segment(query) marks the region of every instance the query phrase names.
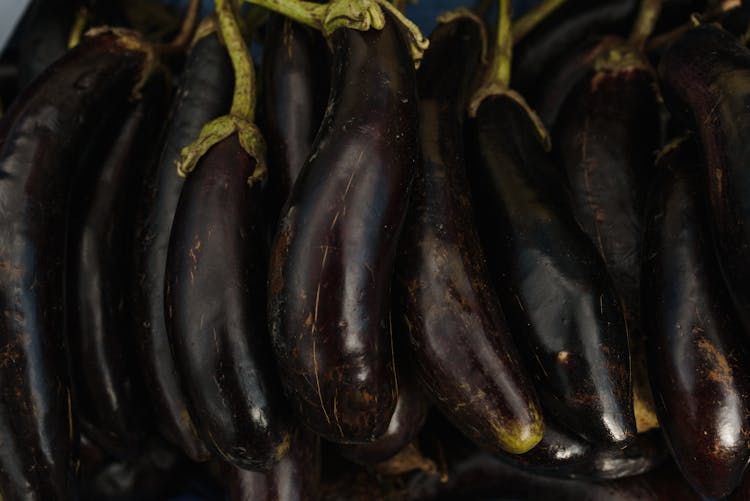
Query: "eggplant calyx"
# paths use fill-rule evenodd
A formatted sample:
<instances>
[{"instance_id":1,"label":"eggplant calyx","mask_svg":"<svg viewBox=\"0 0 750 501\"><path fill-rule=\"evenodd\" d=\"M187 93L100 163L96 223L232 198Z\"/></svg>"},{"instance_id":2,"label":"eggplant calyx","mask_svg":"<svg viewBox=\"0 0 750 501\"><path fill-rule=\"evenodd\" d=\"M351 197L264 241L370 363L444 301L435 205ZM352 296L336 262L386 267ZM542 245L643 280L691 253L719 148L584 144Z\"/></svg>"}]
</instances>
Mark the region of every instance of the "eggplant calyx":
<instances>
[{"instance_id":1,"label":"eggplant calyx","mask_svg":"<svg viewBox=\"0 0 750 501\"><path fill-rule=\"evenodd\" d=\"M551 149L551 140L550 135L537 113L533 110L519 93L506 87L497 84L496 86L480 88L474 95L469 105L469 114L472 118L476 117L479 108L484 101L492 97L504 97L514 101L525 111L534 128L538 135L538 139L543 147L548 153Z\"/></svg>"},{"instance_id":2,"label":"eggplant calyx","mask_svg":"<svg viewBox=\"0 0 750 501\"><path fill-rule=\"evenodd\" d=\"M142 38L138 32L129 29L108 27L104 26L91 29L84 34L85 37L95 37L106 33L110 33L115 36L115 43L126 50L136 52L142 52L144 55L144 60L139 77L130 94L135 101L141 99L141 91L144 86L151 76L160 65L157 55L157 49L151 44Z\"/></svg>"},{"instance_id":3,"label":"eggplant calyx","mask_svg":"<svg viewBox=\"0 0 750 501\"><path fill-rule=\"evenodd\" d=\"M414 61L415 67L418 67L424 52L429 45L429 40L423 36L419 28L387 0L332 0L323 4L302 0L242 0L257 5L278 13L300 23L322 32L324 36L328 38L339 28L346 28L362 31L373 29L380 30L385 26L386 17L383 11L387 10L402 26L408 36L410 52Z\"/></svg>"},{"instance_id":4,"label":"eggplant calyx","mask_svg":"<svg viewBox=\"0 0 750 501\"><path fill-rule=\"evenodd\" d=\"M486 25L483 19L474 11L465 7L458 7L458 8L445 12L438 16L436 20L440 24L447 24L462 19L467 19L474 22L479 26L481 43L481 64L485 66L488 62L488 41Z\"/></svg>"},{"instance_id":5,"label":"eggplant calyx","mask_svg":"<svg viewBox=\"0 0 750 501\"><path fill-rule=\"evenodd\" d=\"M181 160L177 167L177 171L180 176L185 177L194 170L201 157L206 154L211 147L237 132L240 144L246 153L255 159L255 167L248 179L248 184L252 187L255 183L264 181L267 176L267 169L265 161L266 145L261 133L255 124L242 117L230 114L214 119L203 127L199 137L196 141L181 150Z\"/></svg>"}]
</instances>

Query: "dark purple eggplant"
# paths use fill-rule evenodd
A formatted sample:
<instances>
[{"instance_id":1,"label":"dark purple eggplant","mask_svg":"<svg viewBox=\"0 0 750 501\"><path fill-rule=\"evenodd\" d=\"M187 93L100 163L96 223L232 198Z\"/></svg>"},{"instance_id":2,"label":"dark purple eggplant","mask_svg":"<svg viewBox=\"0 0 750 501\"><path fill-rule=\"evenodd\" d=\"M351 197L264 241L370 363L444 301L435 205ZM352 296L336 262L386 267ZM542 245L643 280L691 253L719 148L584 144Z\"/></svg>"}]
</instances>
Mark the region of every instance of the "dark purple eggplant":
<instances>
[{"instance_id":1,"label":"dark purple eggplant","mask_svg":"<svg viewBox=\"0 0 750 501\"><path fill-rule=\"evenodd\" d=\"M199 432L213 450L227 461L241 468L267 470L287 452L289 445L287 413L265 331L265 247L261 182L247 183L258 162L241 147L238 136L234 134L214 145L200 160L196 169L185 181L174 216L167 257L165 297L166 321L179 374L189 401L190 414L195 419Z\"/></svg>"},{"instance_id":2,"label":"dark purple eggplant","mask_svg":"<svg viewBox=\"0 0 750 501\"><path fill-rule=\"evenodd\" d=\"M0 496L7 500L24 499L66 499L72 496L74 466L75 432L64 337L63 290L66 201L79 156L86 146L97 141L108 123L123 114L134 88L152 69L153 54L135 35L105 31L87 39L48 69L21 95L0 123L0 272L0 302L4 313L0 327L0 432L4 444L0 448Z\"/></svg>"},{"instance_id":3,"label":"dark purple eggplant","mask_svg":"<svg viewBox=\"0 0 750 501\"><path fill-rule=\"evenodd\" d=\"M100 151L89 154L87 160L77 173L70 195L67 229L66 279L66 325L75 403L82 429L93 439L110 452L125 455L135 453L146 430L146 408L137 404L143 391L138 371L132 365L134 347L129 322L131 315L127 302L132 290L127 285L132 272L131 259L133 216L137 200L134 196L151 152L148 143L157 133L160 122L160 104L165 98L165 84L158 79L147 86L141 98L128 112L121 126L113 128L114 137L101 141Z\"/></svg>"},{"instance_id":4,"label":"dark purple eggplant","mask_svg":"<svg viewBox=\"0 0 750 501\"><path fill-rule=\"evenodd\" d=\"M425 395L412 371L404 367L406 363L402 363L398 372L399 391L397 403L387 430L373 442L364 444L341 445L341 455L351 461L365 465L375 465L391 458L401 451L415 440L425 421L429 408L429 404Z\"/></svg>"},{"instance_id":5,"label":"dark purple eggplant","mask_svg":"<svg viewBox=\"0 0 750 501\"><path fill-rule=\"evenodd\" d=\"M536 384L544 409L562 425L594 443L624 446L635 437L628 339L625 322L610 278L596 249L572 217L562 176L547 154L539 124L521 97L511 90L485 97L479 105L470 129L471 151L475 156L469 167L469 176L477 202L479 230L512 331Z\"/></svg>"},{"instance_id":6,"label":"dark purple eggplant","mask_svg":"<svg viewBox=\"0 0 750 501\"><path fill-rule=\"evenodd\" d=\"M321 122L328 95L328 63L326 59L327 50L324 39L319 33L278 14L272 14L266 26L266 36L264 44L262 72L263 90L263 129L268 144L267 161L269 168L269 215L273 221L287 199L309 153Z\"/></svg>"},{"instance_id":7,"label":"dark purple eggplant","mask_svg":"<svg viewBox=\"0 0 750 501\"><path fill-rule=\"evenodd\" d=\"M626 34L635 18L639 0L611 0L592 2L588 0L568 0L565 5L559 8L515 45L511 87L522 92L532 104L536 104L537 94L548 82L545 77L562 57L586 39L597 35Z\"/></svg>"},{"instance_id":8,"label":"dark purple eggplant","mask_svg":"<svg viewBox=\"0 0 750 501\"><path fill-rule=\"evenodd\" d=\"M668 150L659 163L660 176L653 193L647 234L644 245L643 282L643 309L649 335L648 341L651 375L660 421L676 462L687 479L700 494L710 499L729 495L739 484L750 457L747 437L750 430L750 352L739 321L733 310L713 252L708 218L705 207L704 169L701 150L690 136Z\"/></svg>"},{"instance_id":9,"label":"dark purple eggplant","mask_svg":"<svg viewBox=\"0 0 750 501\"><path fill-rule=\"evenodd\" d=\"M607 39L601 54L593 61L589 72L575 85L562 108L555 130L557 157L566 175L574 216L602 257L619 297L629 334L635 410L638 432L658 427L646 367L645 342L640 316L640 256L644 199L652 177L653 156L659 145L659 119L655 75L648 62L638 49L624 40Z\"/></svg>"},{"instance_id":10,"label":"dark purple eggplant","mask_svg":"<svg viewBox=\"0 0 750 501\"><path fill-rule=\"evenodd\" d=\"M164 317L164 279L169 239L174 215L185 178L178 175L175 166L179 160L181 150L198 137L202 126L229 110L233 84L231 63L216 33L211 27L214 21L209 19L198 31L206 36L199 36L189 51L169 117L159 161L145 173L143 181L143 194L140 201L136 226L136 247L133 276L135 280L133 303L135 333L144 381L160 432L173 443L181 447L192 460L201 461L208 459L210 453L196 431L172 355Z\"/></svg>"},{"instance_id":11,"label":"dark purple eggplant","mask_svg":"<svg viewBox=\"0 0 750 501\"><path fill-rule=\"evenodd\" d=\"M477 232L463 157L462 125L471 84L481 59L483 26L473 18L463 17L438 27L431 37L431 44L418 75L421 156L403 238L400 244L395 288L408 329L412 352L420 379L440 411L464 433L481 446L516 453L526 452L541 439L544 428L536 393L521 364L488 270Z\"/></svg>"},{"instance_id":12,"label":"dark purple eggplant","mask_svg":"<svg viewBox=\"0 0 750 501\"><path fill-rule=\"evenodd\" d=\"M397 392L389 314L391 282L398 238L405 218L410 187L418 158L416 93L414 71L407 43L395 18L387 14L384 29L364 32L347 28L336 29L330 37L333 69L329 105L312 149L282 213L271 255L268 310L273 344L287 394L300 420L328 440L344 443L372 441L386 431L397 401Z\"/></svg>"},{"instance_id":13,"label":"dark purple eggplant","mask_svg":"<svg viewBox=\"0 0 750 501\"><path fill-rule=\"evenodd\" d=\"M444 481L439 475L418 473L408 480L403 492L403 499L418 500L494 499L576 501L667 501L671 500L696 501L701 500L683 480L678 471L671 463L646 474L622 479L597 482L583 479L564 479L549 477L508 465L487 452L477 452L450 462L447 473L448 480Z\"/></svg>"},{"instance_id":14,"label":"dark purple eggplant","mask_svg":"<svg viewBox=\"0 0 750 501\"><path fill-rule=\"evenodd\" d=\"M720 266L730 294L746 331L750 330L750 264L747 259L750 248L750 152L748 137L750 129L750 107L746 106L750 98L750 51L739 43L732 35L716 26L704 25L689 30L673 43L660 62L659 71L663 93L670 111L684 124L694 129L702 147L704 162L704 180L710 202L710 221Z\"/></svg>"},{"instance_id":15,"label":"dark purple eggplant","mask_svg":"<svg viewBox=\"0 0 750 501\"><path fill-rule=\"evenodd\" d=\"M235 467L227 466L226 481L229 501L314 501L319 499L320 469L321 465L320 448L320 439L313 433L304 429L297 429L292 435L289 453L283 458L267 473L257 472L239 469Z\"/></svg>"},{"instance_id":16,"label":"dark purple eggplant","mask_svg":"<svg viewBox=\"0 0 750 501\"><path fill-rule=\"evenodd\" d=\"M498 458L512 466L541 475L565 478L581 478L595 480L609 480L639 475L652 470L662 464L668 455L659 431L654 430L638 434L633 442L623 449L591 444L581 438L558 427L549 420L545 420L545 434L541 442L527 453L518 455L498 454Z\"/></svg>"}]
</instances>

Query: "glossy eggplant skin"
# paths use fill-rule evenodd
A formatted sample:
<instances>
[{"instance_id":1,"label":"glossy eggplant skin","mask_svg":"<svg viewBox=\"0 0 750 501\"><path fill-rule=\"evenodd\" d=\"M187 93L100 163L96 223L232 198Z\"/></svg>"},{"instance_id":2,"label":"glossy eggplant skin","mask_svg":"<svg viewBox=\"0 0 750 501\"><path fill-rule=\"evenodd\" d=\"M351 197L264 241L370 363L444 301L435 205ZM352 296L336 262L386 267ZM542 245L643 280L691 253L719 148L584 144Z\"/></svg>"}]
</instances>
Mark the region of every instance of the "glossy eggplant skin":
<instances>
[{"instance_id":1,"label":"glossy eggplant skin","mask_svg":"<svg viewBox=\"0 0 750 501\"><path fill-rule=\"evenodd\" d=\"M595 480L610 480L639 475L659 467L669 455L661 437L661 432L653 430L638 434L632 443L623 449L595 445L561 428L547 418L545 422L545 433L541 442L527 453L518 455L501 454L497 455L499 459L512 466L541 475L564 478L581 478Z\"/></svg>"},{"instance_id":2,"label":"glossy eggplant skin","mask_svg":"<svg viewBox=\"0 0 750 501\"><path fill-rule=\"evenodd\" d=\"M638 432L657 427L647 369L644 333L641 325L640 304L641 248L643 207L653 170L653 156L659 145L659 120L655 76L647 60L624 40L609 39L601 55L594 60L590 71L574 88L563 106L555 131L557 158L566 175L574 217L592 242L603 259L620 301L629 334L634 396Z\"/></svg>"},{"instance_id":3,"label":"glossy eggplant skin","mask_svg":"<svg viewBox=\"0 0 750 501\"><path fill-rule=\"evenodd\" d=\"M536 103L537 93L545 86L547 81L545 77L561 58L579 44L588 38L597 35L626 34L635 18L639 2L635 0L609 0L593 2L586 0L570 0L559 8L514 46L512 78L512 88L519 90L532 104Z\"/></svg>"},{"instance_id":4,"label":"glossy eggplant skin","mask_svg":"<svg viewBox=\"0 0 750 501\"><path fill-rule=\"evenodd\" d=\"M715 26L699 26L688 31L672 44L660 62L659 69L662 91L671 113L684 124L694 129L702 147L704 161L704 175L710 203L710 222L720 266L731 296L746 332L750 329L750 267L746 261L750 248L750 172L746 167L750 159L750 144L747 139L750 128L750 109L747 105L750 95L750 51L739 43L732 35Z\"/></svg>"},{"instance_id":5,"label":"glossy eggplant skin","mask_svg":"<svg viewBox=\"0 0 750 501\"><path fill-rule=\"evenodd\" d=\"M643 281L643 301L644 317L648 322L651 377L658 406L659 418L676 462L687 479L700 494L709 498L719 498L727 495L739 485L750 456L746 436L750 428L750 352L738 318L734 313L713 252L709 223L704 204L703 168L699 146L690 137L661 157L659 178L653 193L647 235L644 246Z\"/></svg>"},{"instance_id":6,"label":"glossy eggplant skin","mask_svg":"<svg viewBox=\"0 0 750 501\"><path fill-rule=\"evenodd\" d=\"M414 70L407 46L395 20L388 15L384 29L362 32L346 29L336 30L330 38L333 58L331 93L328 108L316 140L281 216L271 255L268 310L274 349L287 394L299 418L323 438L340 443L370 442L385 432L398 399L389 315L391 282L398 238L401 232L418 155L416 94Z\"/></svg>"},{"instance_id":7,"label":"glossy eggplant skin","mask_svg":"<svg viewBox=\"0 0 750 501\"><path fill-rule=\"evenodd\" d=\"M563 426L596 444L624 446L635 437L628 339L624 320L612 282L596 249L572 217L562 176L545 151L541 137L519 95L511 91L484 99L478 108L475 120L470 124L471 152L475 157L468 170L473 193L479 209L477 213L479 230L512 332L536 385L544 409Z\"/></svg>"},{"instance_id":8,"label":"glossy eggplant skin","mask_svg":"<svg viewBox=\"0 0 750 501\"><path fill-rule=\"evenodd\" d=\"M228 501L316 501L319 497L321 462L320 441L319 437L309 430L298 428L292 434L290 450L271 470L265 473L239 469L228 465L226 477Z\"/></svg>"},{"instance_id":9,"label":"glossy eggplant skin","mask_svg":"<svg viewBox=\"0 0 750 501\"><path fill-rule=\"evenodd\" d=\"M0 260L0 305L4 313L0 326L0 435L4 438L0 451L0 497L7 501L19 499L69 499L73 490L74 422L63 328L64 323L63 306L66 200L80 151L99 138L98 132L125 111L127 101L146 64L145 52L125 47L116 35L106 32L87 40L58 61L23 92L0 123Z\"/></svg>"},{"instance_id":10,"label":"glossy eggplant skin","mask_svg":"<svg viewBox=\"0 0 750 501\"><path fill-rule=\"evenodd\" d=\"M243 150L236 133L213 146L185 181L175 214L168 249L165 279L165 308L167 329L179 374L189 401L189 409L200 434L217 455L238 467L266 471L287 452L290 440L288 414L267 337L265 307L265 250L262 186L259 182L247 184L257 162Z\"/></svg>"},{"instance_id":11,"label":"glossy eggplant skin","mask_svg":"<svg viewBox=\"0 0 750 501\"><path fill-rule=\"evenodd\" d=\"M447 470L448 482L442 481L438 475L420 473L409 479L404 499L419 500L492 499L499 498L532 500L551 499L558 501L665 501L674 499L697 501L701 499L683 479L673 464L669 463L660 468L645 474L616 480L594 481L583 479L562 479L543 475L507 464L486 452L477 452L451 461Z\"/></svg>"},{"instance_id":12,"label":"glossy eggplant skin","mask_svg":"<svg viewBox=\"0 0 750 501\"><path fill-rule=\"evenodd\" d=\"M371 443L343 445L340 450L343 457L358 464L369 465L375 465L393 457L415 440L425 421L429 408L429 403L413 371L402 368L398 374L399 391L397 403L388 427L384 434Z\"/></svg>"},{"instance_id":13,"label":"glossy eggplant skin","mask_svg":"<svg viewBox=\"0 0 750 501\"><path fill-rule=\"evenodd\" d=\"M136 452L147 428L145 408L137 403L143 390L137 369L131 364L134 354L130 324L131 313L126 305L131 293L128 282L132 270L130 256L134 210L137 203L136 191L150 153L148 142L158 131L160 120L159 103L164 100L166 88L163 81L155 80L142 91L142 98L132 106L119 127L113 127L114 137L101 143L100 151L90 154L77 173L68 208L66 269L65 273L67 338L75 403L82 429L106 450L119 455L129 455Z\"/></svg>"},{"instance_id":14,"label":"glossy eggplant skin","mask_svg":"<svg viewBox=\"0 0 750 501\"><path fill-rule=\"evenodd\" d=\"M267 24L262 67L264 133L268 144L267 161L269 168L269 214L274 220L291 193L292 187L309 154L323 115L328 95L328 76L325 41L320 34L283 16L272 14Z\"/></svg>"},{"instance_id":15,"label":"glossy eggplant skin","mask_svg":"<svg viewBox=\"0 0 750 501\"><path fill-rule=\"evenodd\" d=\"M486 263L477 232L463 155L463 121L472 79L480 63L482 44L480 24L468 18L460 18L436 28L418 74L421 162L418 167L408 216L398 255L395 290L407 326L412 353L419 378L435 404L461 431L481 446L516 453L526 452L540 440L544 429L539 404L532 383L521 364Z\"/></svg>"},{"instance_id":16,"label":"glossy eggplant skin","mask_svg":"<svg viewBox=\"0 0 750 501\"><path fill-rule=\"evenodd\" d=\"M196 41L189 51L166 126L162 149L158 161L150 166L143 179L143 190L138 209L134 263L133 327L144 381L155 416L158 429L168 440L177 445L194 461L204 461L210 457L210 453L195 429L171 350L164 315L164 280L169 240L174 215L185 179L177 174L176 167L182 149L197 138L203 125L229 111L233 82L233 74L230 60L217 35L212 33Z\"/></svg>"}]
</instances>

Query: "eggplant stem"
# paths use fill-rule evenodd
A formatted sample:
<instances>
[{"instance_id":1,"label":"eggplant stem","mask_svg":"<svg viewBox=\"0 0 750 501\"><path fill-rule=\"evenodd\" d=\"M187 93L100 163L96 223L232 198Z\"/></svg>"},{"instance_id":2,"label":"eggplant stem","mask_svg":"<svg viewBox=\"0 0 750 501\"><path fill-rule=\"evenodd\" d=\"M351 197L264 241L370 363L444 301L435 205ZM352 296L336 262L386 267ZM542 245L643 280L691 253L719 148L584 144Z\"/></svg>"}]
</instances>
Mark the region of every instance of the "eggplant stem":
<instances>
[{"instance_id":1,"label":"eggplant stem","mask_svg":"<svg viewBox=\"0 0 750 501\"><path fill-rule=\"evenodd\" d=\"M475 92L469 104L469 114L474 116L481 102L488 97L505 93L509 88L511 72L512 52L511 22L512 12L511 0L498 0L499 7L495 45L491 62L482 84Z\"/></svg>"},{"instance_id":2,"label":"eggplant stem","mask_svg":"<svg viewBox=\"0 0 750 501\"><path fill-rule=\"evenodd\" d=\"M264 180L268 174L265 159L266 146L261 132L253 122L255 113L256 97L255 72L253 62L239 26L233 0L216 0L216 15L218 20L219 30L232 62L235 75L235 82L233 98L229 114L219 117L204 125L197 140L181 150L181 160L177 167L178 174L184 177L194 170L201 157L212 147L219 142L236 133L243 149L256 161L255 168L248 180L250 185Z\"/></svg>"},{"instance_id":3,"label":"eggplant stem","mask_svg":"<svg viewBox=\"0 0 750 501\"><path fill-rule=\"evenodd\" d=\"M415 66L419 66L423 53L429 45L429 40L424 37L417 26L407 18L387 0L332 0L324 4L303 0L245 0L246 2L260 6L288 17L293 20L322 32L325 37L330 37L334 31L340 28L346 28L364 31L371 29L381 30L385 25L385 15L383 11L386 10L398 20L409 35L410 43L410 50Z\"/></svg>"},{"instance_id":4,"label":"eggplant stem","mask_svg":"<svg viewBox=\"0 0 750 501\"><path fill-rule=\"evenodd\" d=\"M631 33L629 39L630 44L640 51L644 50L647 40L652 34L658 20L661 9L661 0L641 0L639 12Z\"/></svg>"},{"instance_id":5,"label":"eggplant stem","mask_svg":"<svg viewBox=\"0 0 750 501\"><path fill-rule=\"evenodd\" d=\"M517 20L513 24L511 29L512 33L513 43L516 44L560 7L568 1L566 0L545 0L538 4Z\"/></svg>"},{"instance_id":6,"label":"eggplant stem","mask_svg":"<svg viewBox=\"0 0 750 501\"><path fill-rule=\"evenodd\" d=\"M79 44L88 21L88 13L86 7L81 7L77 13L68 39L67 48L71 49L75 47Z\"/></svg>"}]
</instances>

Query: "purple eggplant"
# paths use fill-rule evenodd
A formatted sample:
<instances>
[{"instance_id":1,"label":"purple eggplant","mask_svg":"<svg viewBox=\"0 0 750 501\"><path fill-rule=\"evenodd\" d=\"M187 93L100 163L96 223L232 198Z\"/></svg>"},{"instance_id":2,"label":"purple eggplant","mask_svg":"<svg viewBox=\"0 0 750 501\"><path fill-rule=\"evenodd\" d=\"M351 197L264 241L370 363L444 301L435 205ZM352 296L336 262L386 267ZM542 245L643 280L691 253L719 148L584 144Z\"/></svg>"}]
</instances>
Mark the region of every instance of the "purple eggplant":
<instances>
[{"instance_id":1,"label":"purple eggplant","mask_svg":"<svg viewBox=\"0 0 750 501\"><path fill-rule=\"evenodd\" d=\"M268 310L273 345L288 398L300 420L324 438L341 443L369 442L386 432L398 398L389 315L391 281L398 239L405 218L410 188L418 156L416 96L414 70L407 43L396 20L389 14L382 30L359 31L348 28L336 29L329 39L333 53L330 101L316 140L281 215L271 255Z\"/></svg>"}]
</instances>

